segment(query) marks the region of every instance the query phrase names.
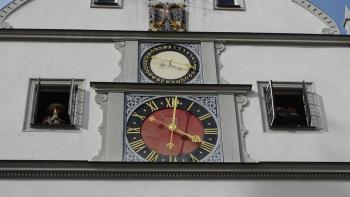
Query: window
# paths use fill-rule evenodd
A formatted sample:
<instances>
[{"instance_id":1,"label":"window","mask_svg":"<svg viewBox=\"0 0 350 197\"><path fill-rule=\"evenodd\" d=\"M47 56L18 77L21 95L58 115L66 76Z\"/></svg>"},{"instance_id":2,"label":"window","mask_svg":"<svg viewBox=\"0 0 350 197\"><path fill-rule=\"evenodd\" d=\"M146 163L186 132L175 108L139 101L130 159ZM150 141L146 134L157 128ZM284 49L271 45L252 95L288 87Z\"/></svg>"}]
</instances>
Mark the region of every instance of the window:
<instances>
[{"instance_id":1,"label":"window","mask_svg":"<svg viewBox=\"0 0 350 197\"><path fill-rule=\"evenodd\" d=\"M30 79L29 97L27 106L26 120L24 128L25 130L32 129L74 129L78 128L81 124L84 96L82 88L83 80L70 79L70 80L61 79L57 80L55 79L38 79Z\"/></svg>"},{"instance_id":2,"label":"window","mask_svg":"<svg viewBox=\"0 0 350 197\"><path fill-rule=\"evenodd\" d=\"M244 0L214 0L214 8L217 9L222 9L239 10L243 10L245 9L245 5Z\"/></svg>"},{"instance_id":3,"label":"window","mask_svg":"<svg viewBox=\"0 0 350 197\"><path fill-rule=\"evenodd\" d=\"M260 82L258 83L262 107L263 105L263 116L268 129L320 129L322 128L320 112L317 97L313 83L307 82L275 82L272 81L268 82Z\"/></svg>"},{"instance_id":4,"label":"window","mask_svg":"<svg viewBox=\"0 0 350 197\"><path fill-rule=\"evenodd\" d=\"M122 0L91 0L91 7L104 8L121 8L122 6Z\"/></svg>"}]
</instances>

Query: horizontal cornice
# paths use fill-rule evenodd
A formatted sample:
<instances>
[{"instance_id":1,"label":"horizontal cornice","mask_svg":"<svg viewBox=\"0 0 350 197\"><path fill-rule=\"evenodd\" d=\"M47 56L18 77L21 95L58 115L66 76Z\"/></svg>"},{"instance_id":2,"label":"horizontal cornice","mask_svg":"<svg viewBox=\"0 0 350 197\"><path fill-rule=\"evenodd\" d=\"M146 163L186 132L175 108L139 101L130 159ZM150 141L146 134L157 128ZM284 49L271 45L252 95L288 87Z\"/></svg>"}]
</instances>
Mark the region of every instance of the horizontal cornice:
<instances>
[{"instance_id":1,"label":"horizontal cornice","mask_svg":"<svg viewBox=\"0 0 350 197\"><path fill-rule=\"evenodd\" d=\"M335 35L313 34L294 34L272 33L258 33L226 32L159 32L137 31L125 31L103 30L83 30L49 29L0 29L0 41L44 41L53 42L57 41L72 42L109 42L133 40L161 40L182 41L186 40L209 41L221 42L229 44L255 44L278 45L338 45L350 46L350 35Z\"/></svg>"},{"instance_id":2,"label":"horizontal cornice","mask_svg":"<svg viewBox=\"0 0 350 197\"><path fill-rule=\"evenodd\" d=\"M250 163L137 163L115 162L98 162L76 161L44 161L40 160L32 161L27 160L23 161L16 160L6 161L2 160L0 163L0 179L191 179L195 180L202 179L239 179L262 180L350 180L350 163L346 162L342 163L326 162L272 162Z\"/></svg>"},{"instance_id":3,"label":"horizontal cornice","mask_svg":"<svg viewBox=\"0 0 350 197\"><path fill-rule=\"evenodd\" d=\"M198 94L205 93L224 94L229 93L227 94L234 93L246 93L250 91L252 86L251 84L199 84L201 85L195 84L170 84L148 83L131 83L109 82L90 82L90 86L95 89L97 93L122 92L135 93L166 93L189 94Z\"/></svg>"}]
</instances>

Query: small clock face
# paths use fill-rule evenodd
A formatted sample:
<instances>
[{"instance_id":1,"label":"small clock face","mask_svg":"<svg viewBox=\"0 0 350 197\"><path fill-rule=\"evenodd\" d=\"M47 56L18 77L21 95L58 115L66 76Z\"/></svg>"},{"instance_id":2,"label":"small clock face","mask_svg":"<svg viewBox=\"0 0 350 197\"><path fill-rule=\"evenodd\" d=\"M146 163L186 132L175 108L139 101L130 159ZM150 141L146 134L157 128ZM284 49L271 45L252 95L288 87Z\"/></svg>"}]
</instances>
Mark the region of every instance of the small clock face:
<instances>
[{"instance_id":1,"label":"small clock face","mask_svg":"<svg viewBox=\"0 0 350 197\"><path fill-rule=\"evenodd\" d=\"M200 69L200 62L196 54L189 48L184 45L168 43L157 45L150 48L144 53L142 55L140 60L141 70L144 75L150 80L156 83L185 83L190 81L195 78L198 74Z\"/></svg>"},{"instance_id":2,"label":"small clock face","mask_svg":"<svg viewBox=\"0 0 350 197\"><path fill-rule=\"evenodd\" d=\"M158 97L144 102L131 112L126 124L126 141L130 148L140 157L145 161L164 162L196 162L201 161L206 157L213 152L218 142L218 126L213 114L208 110L203 105L196 101L186 97L170 96L172 97Z\"/></svg>"}]
</instances>

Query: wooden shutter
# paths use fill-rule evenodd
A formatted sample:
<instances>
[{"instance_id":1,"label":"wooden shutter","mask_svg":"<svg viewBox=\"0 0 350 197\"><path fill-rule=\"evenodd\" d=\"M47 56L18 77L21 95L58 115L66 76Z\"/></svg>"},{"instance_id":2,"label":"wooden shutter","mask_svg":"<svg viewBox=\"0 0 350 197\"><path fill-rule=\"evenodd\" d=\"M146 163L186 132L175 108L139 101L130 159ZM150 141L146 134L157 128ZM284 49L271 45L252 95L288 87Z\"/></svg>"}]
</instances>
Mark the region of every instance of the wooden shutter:
<instances>
[{"instance_id":1,"label":"wooden shutter","mask_svg":"<svg viewBox=\"0 0 350 197\"><path fill-rule=\"evenodd\" d=\"M304 81L303 84L303 96L305 108L305 111L308 123L308 126L317 128L318 129L322 129L323 127L322 119L321 117L320 106L318 100L318 95L316 94L314 84L307 85ZM308 114L309 112L309 118L308 116L307 112Z\"/></svg>"},{"instance_id":2,"label":"wooden shutter","mask_svg":"<svg viewBox=\"0 0 350 197\"><path fill-rule=\"evenodd\" d=\"M303 96L303 101L304 105L305 113L307 124L307 126L311 126L311 114L309 104L308 94L307 93L305 81L302 82Z\"/></svg>"},{"instance_id":3,"label":"wooden shutter","mask_svg":"<svg viewBox=\"0 0 350 197\"><path fill-rule=\"evenodd\" d=\"M41 80L39 77L37 80L37 83L35 87L35 91L33 97L33 106L32 110L31 123L32 125L39 122L38 117L38 110L39 100L41 88Z\"/></svg>"},{"instance_id":4,"label":"wooden shutter","mask_svg":"<svg viewBox=\"0 0 350 197\"><path fill-rule=\"evenodd\" d=\"M273 126L274 121L275 121L276 116L275 109L274 99L273 92L273 86L272 81L271 79L268 85L265 90L265 94L266 108L267 113L268 121L270 127Z\"/></svg>"},{"instance_id":5,"label":"wooden shutter","mask_svg":"<svg viewBox=\"0 0 350 197\"><path fill-rule=\"evenodd\" d=\"M71 80L70 89L70 96L69 100L68 113L70 120L71 124L74 125L75 125L75 104L76 94L76 90L74 82L74 79Z\"/></svg>"}]
</instances>

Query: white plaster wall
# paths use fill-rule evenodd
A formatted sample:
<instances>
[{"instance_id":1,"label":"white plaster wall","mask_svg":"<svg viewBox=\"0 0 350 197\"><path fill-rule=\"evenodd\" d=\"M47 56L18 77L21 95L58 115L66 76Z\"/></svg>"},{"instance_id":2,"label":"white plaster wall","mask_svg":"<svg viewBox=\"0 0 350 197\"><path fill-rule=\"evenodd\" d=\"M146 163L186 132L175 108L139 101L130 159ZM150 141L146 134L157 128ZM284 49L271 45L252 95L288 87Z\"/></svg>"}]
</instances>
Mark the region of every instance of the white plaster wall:
<instances>
[{"instance_id":1,"label":"white plaster wall","mask_svg":"<svg viewBox=\"0 0 350 197\"><path fill-rule=\"evenodd\" d=\"M338 197L348 197L350 192L350 182L324 181L233 181L207 181L199 180L185 181L173 180L161 181L149 180L145 181L125 180L70 180L1 180L0 183L1 196L8 197L13 197L24 196L29 197L46 196L51 197L74 196L96 197L97 196L111 197L120 196L138 196L169 197L192 196L211 197L215 196L226 197L282 197L328 197L336 195Z\"/></svg>"},{"instance_id":2,"label":"white plaster wall","mask_svg":"<svg viewBox=\"0 0 350 197\"><path fill-rule=\"evenodd\" d=\"M222 32L266 32L289 33L321 33L322 29L327 26L316 17L300 6L290 0L246 0L246 11L218 10L213 10L213 0L188 0L188 27L189 31ZM7 21L16 28L65 29L86 29L121 30L133 30L148 31L148 0L125 0L123 9L117 9L90 8L90 0L33 0L12 14Z\"/></svg>"},{"instance_id":3,"label":"white plaster wall","mask_svg":"<svg viewBox=\"0 0 350 197\"><path fill-rule=\"evenodd\" d=\"M253 84L252 92L249 96L250 103L244 112L244 121L249 133L247 137L247 148L253 159L257 161L350 161L350 139L348 113L350 106L348 101L350 85L348 75L350 71L349 64L346 58L350 51L350 48L332 47L255 46L230 45L221 57L224 66L221 72L224 78L231 83L240 83ZM101 139L97 129L102 120L102 111L96 103L94 98L95 94L89 85L89 81L112 81L120 72L118 65L120 55L114 47L113 43L99 43L13 42L0 42L1 61L0 74L0 110L0 159L19 159L90 160L100 148ZM29 79L38 77L47 78L78 78L85 79L86 98L89 105L85 106L85 125L80 131L71 133L62 131L42 132L23 132L23 126ZM257 93L257 81L266 81L271 79L277 81L313 81L316 85L317 92L322 98L321 106L326 120L324 130L312 132L264 132L263 128L261 108Z\"/></svg>"},{"instance_id":4,"label":"white plaster wall","mask_svg":"<svg viewBox=\"0 0 350 197\"><path fill-rule=\"evenodd\" d=\"M94 43L52 43L48 44L43 42L1 42L0 47L1 60L0 73L0 89L1 93L0 102L0 160L13 159L57 159L86 160L93 157L98 151L100 144L100 136L97 129L102 120L102 113L99 107L95 102L94 96L91 92L89 81L112 81L121 70L118 66L118 62L120 55L114 47L113 43L104 44ZM87 104L84 111L85 119L84 128L76 132L55 131L49 132L22 132L25 113L27 95L29 82L29 78L39 78L70 78L85 79L85 85Z\"/></svg>"},{"instance_id":5,"label":"white plaster wall","mask_svg":"<svg viewBox=\"0 0 350 197\"><path fill-rule=\"evenodd\" d=\"M253 84L252 92L250 95L250 103L244 112L244 120L249 133L247 137L247 141L248 151L255 160L262 161L350 161L350 146L349 119L350 103L348 102L350 85L349 80L350 67L349 66L348 56L350 48L332 47L320 47L246 46L235 45L233 46L227 46L227 50L222 55L222 61L224 65L221 73L223 77L231 83L244 83ZM257 93L257 81L269 81L267 80L282 81L308 81L315 82L317 94L321 96L321 108L324 112L325 124L325 129L320 132L301 131L297 132L264 132L263 128L261 107Z\"/></svg>"}]
</instances>

